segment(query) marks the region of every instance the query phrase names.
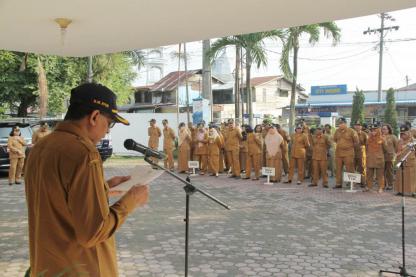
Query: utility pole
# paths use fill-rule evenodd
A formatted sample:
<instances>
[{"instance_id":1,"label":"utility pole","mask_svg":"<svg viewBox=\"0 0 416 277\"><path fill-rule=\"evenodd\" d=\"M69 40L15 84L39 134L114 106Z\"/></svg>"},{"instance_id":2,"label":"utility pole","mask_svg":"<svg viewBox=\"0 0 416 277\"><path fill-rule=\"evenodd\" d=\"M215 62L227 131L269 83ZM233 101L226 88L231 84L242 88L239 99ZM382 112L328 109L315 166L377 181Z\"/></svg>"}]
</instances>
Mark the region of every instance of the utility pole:
<instances>
[{"instance_id":1,"label":"utility pole","mask_svg":"<svg viewBox=\"0 0 416 277\"><path fill-rule=\"evenodd\" d=\"M410 79L408 75L405 76L406 82L406 88L407 86L408 88L409 84Z\"/></svg>"},{"instance_id":2,"label":"utility pole","mask_svg":"<svg viewBox=\"0 0 416 277\"><path fill-rule=\"evenodd\" d=\"M210 111L209 122L213 121L213 104L214 106L213 100L212 89L211 82L212 84L211 68L211 64L209 59L207 56L208 51L209 53L210 47L210 41L209 39L207 40L203 40L203 56L202 61L203 59L202 90L202 98L209 100Z\"/></svg>"},{"instance_id":3,"label":"utility pole","mask_svg":"<svg viewBox=\"0 0 416 277\"><path fill-rule=\"evenodd\" d=\"M396 32L399 28L399 26L393 26L385 27L385 20L395 21L395 19L391 16L386 13L382 13L380 14L381 22L381 27L377 29L371 29L368 26L368 29L362 33L365 34L373 34L380 33L379 52L379 62L378 83L378 102L381 102L382 98L382 73L383 55L384 41L385 35L384 31L396 30Z\"/></svg>"},{"instance_id":4,"label":"utility pole","mask_svg":"<svg viewBox=\"0 0 416 277\"><path fill-rule=\"evenodd\" d=\"M88 56L88 72L87 81L88 83L92 83L93 79L93 70L92 66L93 58L92 56Z\"/></svg>"}]
</instances>

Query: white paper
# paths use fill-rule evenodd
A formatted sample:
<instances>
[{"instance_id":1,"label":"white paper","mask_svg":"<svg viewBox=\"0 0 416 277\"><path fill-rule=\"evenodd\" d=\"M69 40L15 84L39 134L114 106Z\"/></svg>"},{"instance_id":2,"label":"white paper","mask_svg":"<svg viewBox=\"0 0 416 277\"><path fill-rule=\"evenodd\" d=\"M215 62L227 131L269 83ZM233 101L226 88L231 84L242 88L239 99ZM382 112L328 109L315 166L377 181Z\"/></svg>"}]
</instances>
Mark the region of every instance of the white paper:
<instances>
[{"instance_id":1,"label":"white paper","mask_svg":"<svg viewBox=\"0 0 416 277\"><path fill-rule=\"evenodd\" d=\"M163 174L164 170L158 170L152 169L151 165L139 165L134 168L131 171L128 175L130 175L131 179L121 184L110 189L110 191L128 191L132 186L137 185L147 185L158 177Z\"/></svg>"}]
</instances>

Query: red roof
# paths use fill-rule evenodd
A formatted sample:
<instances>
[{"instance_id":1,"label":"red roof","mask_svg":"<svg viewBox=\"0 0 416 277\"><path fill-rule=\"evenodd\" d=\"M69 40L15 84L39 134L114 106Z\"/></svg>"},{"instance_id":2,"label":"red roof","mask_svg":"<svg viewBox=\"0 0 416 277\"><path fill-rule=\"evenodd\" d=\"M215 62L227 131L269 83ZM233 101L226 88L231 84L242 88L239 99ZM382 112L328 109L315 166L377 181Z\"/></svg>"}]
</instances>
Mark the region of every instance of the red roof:
<instances>
[{"instance_id":1,"label":"red roof","mask_svg":"<svg viewBox=\"0 0 416 277\"><path fill-rule=\"evenodd\" d=\"M186 75L188 78L201 71L202 70L189 70L185 75L185 71L178 71L172 72L167 75L157 82L151 86L150 90L153 91L172 91L176 89L178 85L178 81L181 85L185 80Z\"/></svg>"}]
</instances>

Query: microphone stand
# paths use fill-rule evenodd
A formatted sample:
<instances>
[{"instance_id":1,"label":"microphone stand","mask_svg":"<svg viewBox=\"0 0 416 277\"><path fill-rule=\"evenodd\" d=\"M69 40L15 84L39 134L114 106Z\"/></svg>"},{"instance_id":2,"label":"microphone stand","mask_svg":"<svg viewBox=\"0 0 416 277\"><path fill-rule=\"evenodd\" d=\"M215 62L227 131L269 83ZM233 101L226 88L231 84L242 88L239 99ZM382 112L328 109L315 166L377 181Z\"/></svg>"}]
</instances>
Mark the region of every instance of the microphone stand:
<instances>
[{"instance_id":1,"label":"microphone stand","mask_svg":"<svg viewBox=\"0 0 416 277\"><path fill-rule=\"evenodd\" d=\"M412 145L412 146L406 154L399 162L396 166L401 168L401 184L402 190L401 194L402 198L401 205L401 211L402 219L401 217L402 223L402 266L399 266L400 271L397 272L393 271L381 270L379 271L380 275L383 273L390 273L397 274L401 276L409 277L414 276L409 274L406 269L405 258L405 206L404 185L404 166L406 162L409 155L415 151L415 146Z\"/></svg>"},{"instance_id":2,"label":"microphone stand","mask_svg":"<svg viewBox=\"0 0 416 277\"><path fill-rule=\"evenodd\" d=\"M198 192L215 202L226 209L230 210L230 207L213 196L203 191L191 184L189 174L186 179L181 177L175 173L153 162L150 157L150 153L146 152L144 160L154 167L158 168L163 170L171 176L185 184L184 188L186 195L186 207L185 218L184 220L186 225L185 232L185 277L189 276L188 275L188 270L189 248L189 216L190 200L190 196L196 192Z\"/></svg>"}]
</instances>

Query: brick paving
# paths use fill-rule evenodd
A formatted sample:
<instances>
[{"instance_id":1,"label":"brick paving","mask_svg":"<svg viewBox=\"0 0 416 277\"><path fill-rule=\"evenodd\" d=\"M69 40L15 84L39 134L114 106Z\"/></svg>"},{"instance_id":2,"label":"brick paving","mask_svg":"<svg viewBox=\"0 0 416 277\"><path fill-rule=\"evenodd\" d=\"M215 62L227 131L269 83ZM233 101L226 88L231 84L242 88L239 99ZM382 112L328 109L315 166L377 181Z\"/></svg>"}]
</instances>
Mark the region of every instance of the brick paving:
<instances>
[{"instance_id":1,"label":"brick paving","mask_svg":"<svg viewBox=\"0 0 416 277\"><path fill-rule=\"evenodd\" d=\"M231 211L226 210L199 194L191 195L190 276L294 276L378 276L378 269L395 270L401 259L400 198L388 193L351 193L319 187L311 189L305 185L288 184L262 185L264 179L257 181L234 180L223 175L218 178L205 176L191 177L195 185L205 190L231 206ZM132 214L117 233L118 252L120 276L184 276L184 232L185 194L179 182L165 174L150 185L150 201L148 205ZM26 210L23 186L9 187L4 174L0 182L0 267L0 276L23 276L28 264L28 243ZM416 208L416 199L406 197L407 265L409 272L416 273ZM132 166L132 162L125 165L106 165L107 177L127 173Z\"/></svg>"}]
</instances>

